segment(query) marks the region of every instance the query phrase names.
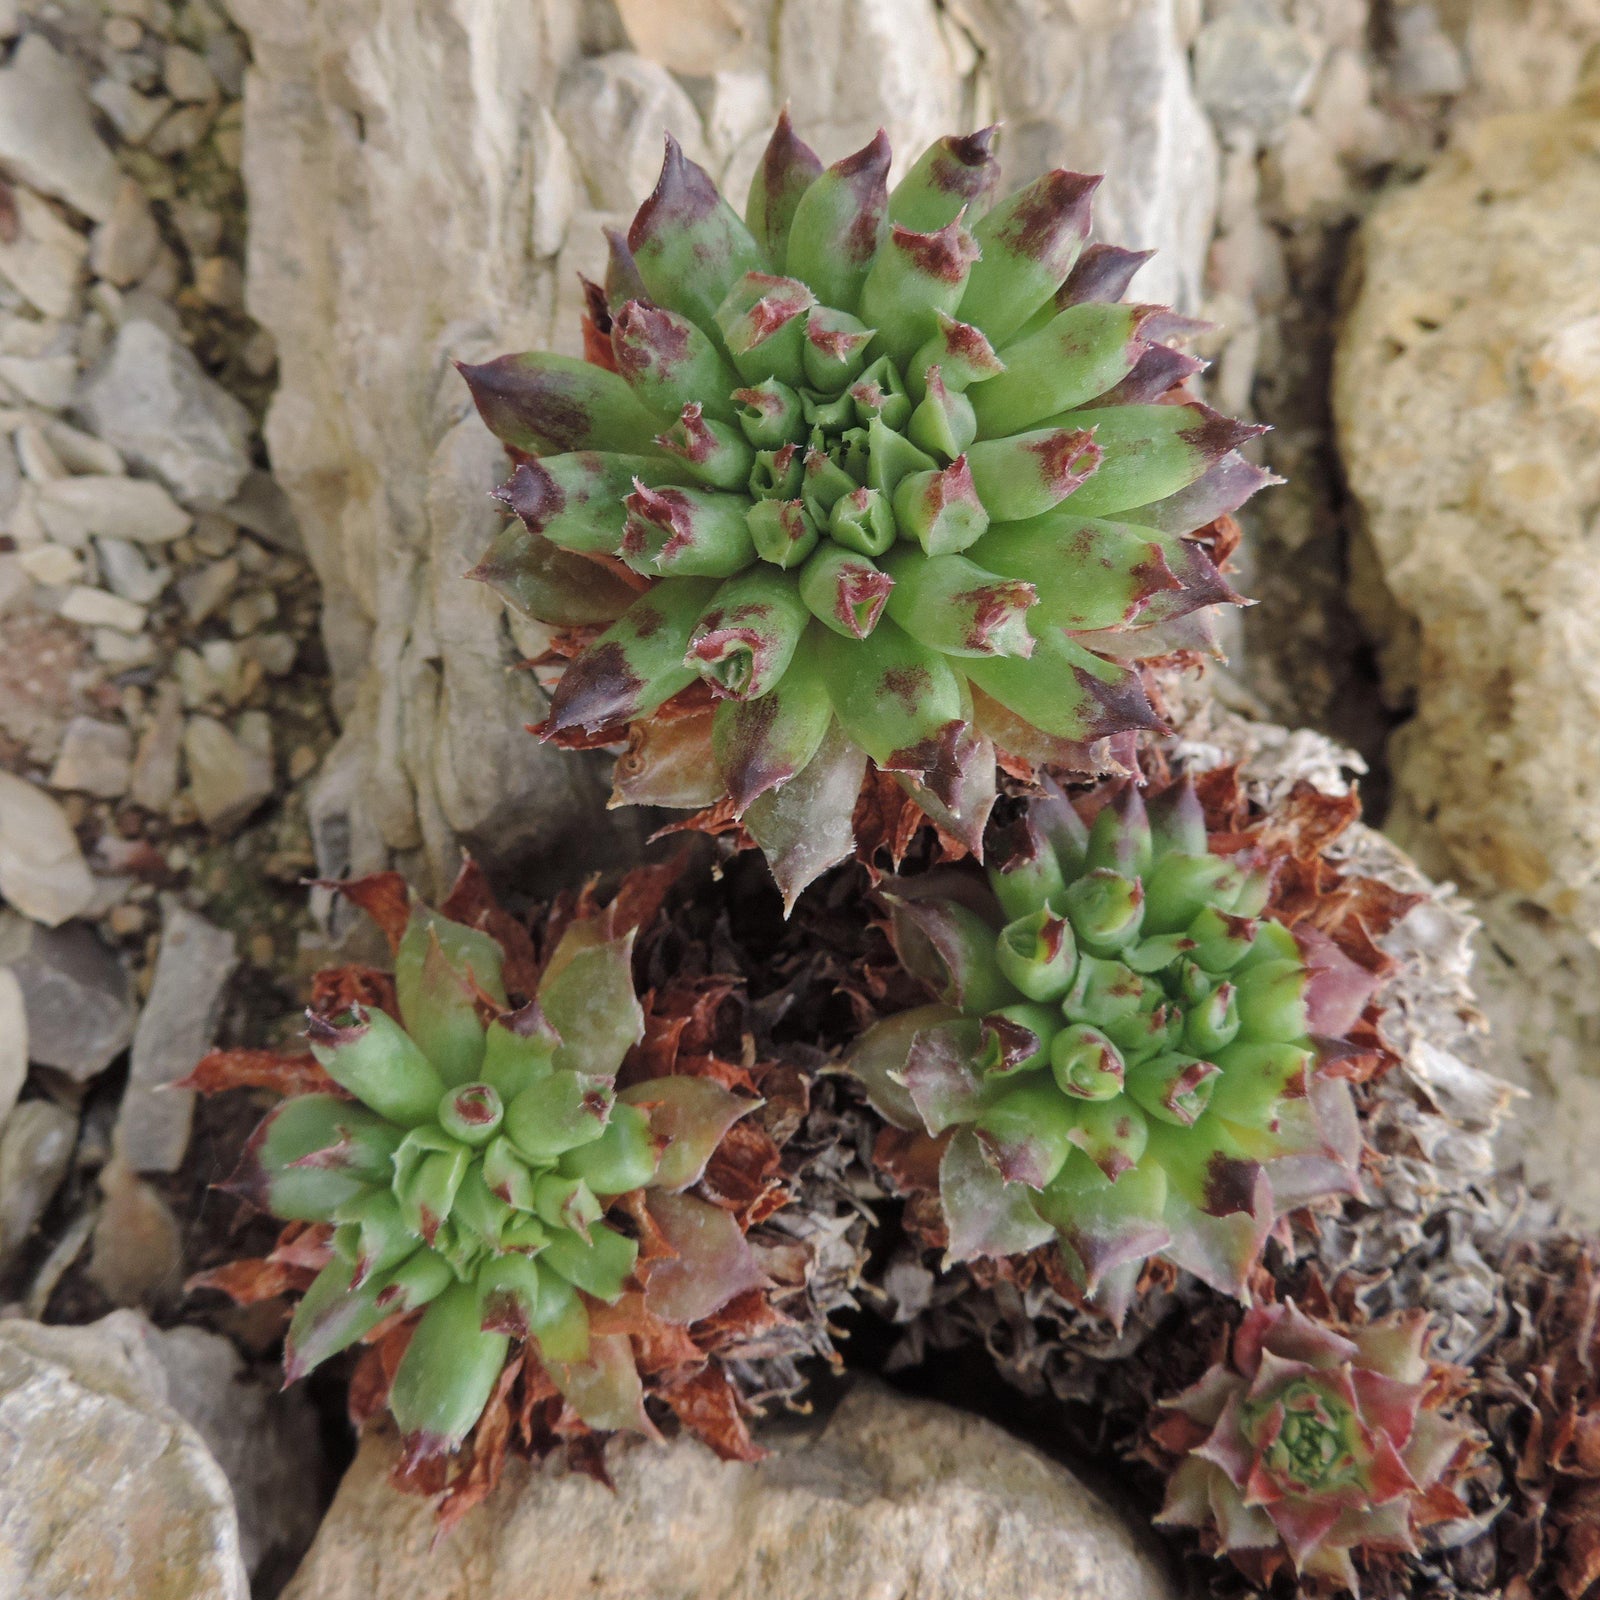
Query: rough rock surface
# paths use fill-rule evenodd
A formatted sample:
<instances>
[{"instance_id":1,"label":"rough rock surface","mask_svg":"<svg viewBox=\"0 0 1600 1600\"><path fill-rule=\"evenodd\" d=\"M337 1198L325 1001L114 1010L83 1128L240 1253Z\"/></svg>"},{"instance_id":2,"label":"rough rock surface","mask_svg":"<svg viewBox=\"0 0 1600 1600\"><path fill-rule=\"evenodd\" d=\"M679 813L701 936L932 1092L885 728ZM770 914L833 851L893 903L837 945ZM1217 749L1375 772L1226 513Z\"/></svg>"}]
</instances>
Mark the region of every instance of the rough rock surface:
<instances>
[{"instance_id":1,"label":"rough rock surface","mask_svg":"<svg viewBox=\"0 0 1600 1600\"><path fill-rule=\"evenodd\" d=\"M164 1386L153 1359L114 1317L87 1328L47 1327L24 1321L0 1321L0 1553L0 1592L36 1600L120 1600L133 1595L169 1600L248 1600L249 1590L229 1482L199 1436L162 1398Z\"/></svg>"},{"instance_id":2,"label":"rough rock surface","mask_svg":"<svg viewBox=\"0 0 1600 1600\"><path fill-rule=\"evenodd\" d=\"M541 648L541 630L507 625L497 600L460 580L496 524L483 493L495 480L498 452L475 421L449 362L540 345L578 351L577 272L600 275L601 225L643 197L665 122L741 195L779 103L788 100L799 125L830 161L887 127L903 165L937 134L1005 118L1009 174L1023 181L1057 162L1108 173L1099 212L1108 237L1162 249L1140 293L1196 304L1217 176L1213 138L1188 82L1184 5L1106 0L1067 9L1033 0L990 0L958 10L923 0L822 0L807 7L707 0L663 10L546 0L524 7L446 0L421 24L401 0L234 0L233 14L251 36L255 65L246 91L246 177L252 200L249 305L276 337L282 377L266 429L274 466L293 501L324 588L324 626L346 731L312 804L320 867L329 874L402 862L448 878L463 843L489 858L536 854L570 869L605 849L597 776L583 761L538 748L520 729L541 715L540 691L512 662Z\"/></svg>"},{"instance_id":3,"label":"rough rock surface","mask_svg":"<svg viewBox=\"0 0 1600 1600\"><path fill-rule=\"evenodd\" d=\"M585 1477L513 1464L496 1494L435 1548L431 1507L393 1493L385 1481L395 1450L386 1436L368 1437L285 1600L463 1600L491 1593L501 1600L675 1600L689 1594L719 1600L812 1600L825 1594L922 1600L1091 1600L1160 1600L1175 1590L1126 1525L1066 1470L982 1420L864 1384L849 1394L824 1428L777 1444L774 1455L759 1466L719 1462L701 1444L684 1438L668 1447L613 1447L607 1462L616 1482L615 1495Z\"/></svg>"},{"instance_id":4,"label":"rough rock surface","mask_svg":"<svg viewBox=\"0 0 1600 1600\"><path fill-rule=\"evenodd\" d=\"M1600 709L1600 600L1591 547L1600 531L1600 238L1600 90L1592 87L1566 109L1495 118L1460 131L1451 150L1422 181L1385 199L1362 229L1358 292L1340 344L1335 400L1348 478L1362 508L1369 546L1357 568L1356 598L1384 642L1381 659L1389 692L1416 711L1391 743L1397 799L1391 830L1437 875L1454 875L1476 894L1489 933L1481 975L1487 1006L1538 1098L1520 1142L1535 1176L1556 1179L1564 1196L1590 1216L1600 1215L1600 1179L1591 1156L1600 1121L1599 984L1600 747L1592 735Z\"/></svg>"}]
</instances>

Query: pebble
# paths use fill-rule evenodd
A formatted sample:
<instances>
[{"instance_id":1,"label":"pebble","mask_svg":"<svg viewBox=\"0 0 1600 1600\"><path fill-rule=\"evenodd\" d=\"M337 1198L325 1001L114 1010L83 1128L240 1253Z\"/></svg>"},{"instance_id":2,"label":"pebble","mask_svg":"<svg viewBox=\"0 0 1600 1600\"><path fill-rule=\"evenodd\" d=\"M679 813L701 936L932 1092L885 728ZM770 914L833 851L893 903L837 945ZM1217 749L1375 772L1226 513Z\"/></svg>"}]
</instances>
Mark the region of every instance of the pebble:
<instances>
[{"instance_id":1,"label":"pebble","mask_svg":"<svg viewBox=\"0 0 1600 1600\"><path fill-rule=\"evenodd\" d=\"M82 475L56 481L40 487L38 510L43 524L57 542L80 548L95 534L146 544L165 544L185 534L192 525L191 515L178 505L163 486L150 480L108 475Z\"/></svg>"},{"instance_id":2,"label":"pebble","mask_svg":"<svg viewBox=\"0 0 1600 1600\"><path fill-rule=\"evenodd\" d=\"M53 482L68 476L67 469L39 426L31 421L18 428L12 437L16 461L24 477L35 483Z\"/></svg>"},{"instance_id":3,"label":"pebble","mask_svg":"<svg viewBox=\"0 0 1600 1600\"><path fill-rule=\"evenodd\" d=\"M101 1171L100 1184L104 1198L93 1232L88 1276L115 1306L132 1307L174 1301L182 1289L182 1234L170 1207L153 1186L141 1179L122 1157L116 1155Z\"/></svg>"},{"instance_id":4,"label":"pebble","mask_svg":"<svg viewBox=\"0 0 1600 1600\"><path fill-rule=\"evenodd\" d=\"M93 127L83 85L75 66L40 33L30 33L22 40L8 64L0 72L0 161L28 186L62 200L94 221L105 221L111 215L119 180L118 169L111 153Z\"/></svg>"},{"instance_id":5,"label":"pebble","mask_svg":"<svg viewBox=\"0 0 1600 1600\"><path fill-rule=\"evenodd\" d=\"M90 98L105 114L123 138L133 145L141 145L171 108L171 102L164 96L143 94L129 85L113 78L107 77L98 80L90 90Z\"/></svg>"},{"instance_id":6,"label":"pebble","mask_svg":"<svg viewBox=\"0 0 1600 1600\"><path fill-rule=\"evenodd\" d=\"M10 966L20 984L27 1012L30 1061L56 1069L81 1084L104 1071L131 1041L137 1014L126 972L91 926L77 920L49 930L13 918L23 926L18 948L7 950Z\"/></svg>"},{"instance_id":7,"label":"pebble","mask_svg":"<svg viewBox=\"0 0 1600 1600\"><path fill-rule=\"evenodd\" d=\"M83 559L73 550L58 544L42 544L19 552L19 561L24 571L37 583L48 586L62 586L72 584L82 577L85 569Z\"/></svg>"},{"instance_id":8,"label":"pebble","mask_svg":"<svg viewBox=\"0 0 1600 1600\"><path fill-rule=\"evenodd\" d=\"M218 83L204 57L182 46L174 45L167 48L164 65L164 77L167 90L177 102L207 102L218 93Z\"/></svg>"},{"instance_id":9,"label":"pebble","mask_svg":"<svg viewBox=\"0 0 1600 1600\"><path fill-rule=\"evenodd\" d=\"M164 681L156 691L155 707L141 734L130 780L129 797L134 803L153 813L166 813L176 795L179 781L179 764L183 733L182 709L178 685Z\"/></svg>"},{"instance_id":10,"label":"pebble","mask_svg":"<svg viewBox=\"0 0 1600 1600\"><path fill-rule=\"evenodd\" d=\"M212 256L201 261L195 273L195 289L200 298L208 304L223 310L243 311L245 303L245 289L243 273L238 261L226 256Z\"/></svg>"},{"instance_id":11,"label":"pebble","mask_svg":"<svg viewBox=\"0 0 1600 1600\"><path fill-rule=\"evenodd\" d=\"M226 502L237 492L249 473L250 416L241 403L203 372L191 351L142 316L124 322L108 356L84 387L81 404L89 426L135 463L156 471L181 499Z\"/></svg>"},{"instance_id":12,"label":"pebble","mask_svg":"<svg viewBox=\"0 0 1600 1600\"><path fill-rule=\"evenodd\" d=\"M132 736L125 724L105 722L86 716L78 716L69 721L63 733L60 751L49 779L51 788L87 793L100 798L117 798L127 791L131 774Z\"/></svg>"},{"instance_id":13,"label":"pebble","mask_svg":"<svg viewBox=\"0 0 1600 1600\"><path fill-rule=\"evenodd\" d=\"M0 1128L4 1125L18 1099L26 1077L29 1059L28 1019L21 984L10 967L0 967Z\"/></svg>"},{"instance_id":14,"label":"pebble","mask_svg":"<svg viewBox=\"0 0 1600 1600\"><path fill-rule=\"evenodd\" d=\"M95 230L90 251L90 267L100 277L122 288L130 286L146 276L154 266L162 246L162 239L142 188L134 178L125 178L120 185L111 217Z\"/></svg>"},{"instance_id":15,"label":"pebble","mask_svg":"<svg viewBox=\"0 0 1600 1600\"><path fill-rule=\"evenodd\" d=\"M150 153L163 160L168 160L185 155L199 145L209 131L215 113L210 105L183 105L171 112L156 129L145 144Z\"/></svg>"},{"instance_id":16,"label":"pebble","mask_svg":"<svg viewBox=\"0 0 1600 1600\"><path fill-rule=\"evenodd\" d=\"M47 318L68 318L75 312L88 243L84 236L64 222L46 202L23 187L13 189L17 220L16 237L0 241L0 275Z\"/></svg>"},{"instance_id":17,"label":"pebble","mask_svg":"<svg viewBox=\"0 0 1600 1600\"><path fill-rule=\"evenodd\" d=\"M103 37L106 44L111 50L121 53L130 53L138 49L143 40L143 30L137 20L125 16L111 16L106 22L103 29Z\"/></svg>"},{"instance_id":18,"label":"pebble","mask_svg":"<svg viewBox=\"0 0 1600 1600\"><path fill-rule=\"evenodd\" d=\"M273 764L270 752L235 736L221 721L205 715L194 715L186 725L183 746L192 797L201 820L214 831L227 832L241 824L271 795L273 788Z\"/></svg>"},{"instance_id":19,"label":"pebble","mask_svg":"<svg viewBox=\"0 0 1600 1600\"><path fill-rule=\"evenodd\" d=\"M88 626L110 628L126 634L138 634L143 630L147 615L145 607L102 590L78 584L68 591L59 608L59 615L67 620Z\"/></svg>"},{"instance_id":20,"label":"pebble","mask_svg":"<svg viewBox=\"0 0 1600 1600\"><path fill-rule=\"evenodd\" d=\"M298 653L298 641L291 635L280 632L255 634L241 643L241 651L258 663L265 674L272 677L285 677L292 669Z\"/></svg>"},{"instance_id":21,"label":"pebble","mask_svg":"<svg viewBox=\"0 0 1600 1600\"><path fill-rule=\"evenodd\" d=\"M0 1131L0 1269L28 1238L69 1171L77 1136L77 1120L70 1111L50 1100L36 1099L18 1103Z\"/></svg>"},{"instance_id":22,"label":"pebble","mask_svg":"<svg viewBox=\"0 0 1600 1600\"><path fill-rule=\"evenodd\" d=\"M233 600L228 609L229 630L239 639L252 634L276 618L278 611L277 597L271 590L258 590Z\"/></svg>"},{"instance_id":23,"label":"pebble","mask_svg":"<svg viewBox=\"0 0 1600 1600\"><path fill-rule=\"evenodd\" d=\"M0 896L30 919L54 927L81 912L94 898L95 885L62 805L42 789L12 774L0 772Z\"/></svg>"},{"instance_id":24,"label":"pebble","mask_svg":"<svg viewBox=\"0 0 1600 1600\"><path fill-rule=\"evenodd\" d=\"M21 563L20 557L17 553L0 552L0 618L23 608L30 603L33 595L33 585Z\"/></svg>"},{"instance_id":25,"label":"pebble","mask_svg":"<svg viewBox=\"0 0 1600 1600\"><path fill-rule=\"evenodd\" d=\"M103 579L115 593L138 604L149 604L160 596L171 577L172 569L166 565L149 563L138 545L122 539L103 537L95 541Z\"/></svg>"},{"instance_id":26,"label":"pebble","mask_svg":"<svg viewBox=\"0 0 1600 1600\"><path fill-rule=\"evenodd\" d=\"M113 1145L118 1156L137 1172L172 1172L180 1165L188 1143L194 1093L168 1087L189 1073L212 1044L226 983L238 964L234 936L176 902L169 906L154 967L152 985L134 1035L128 1085L118 1115Z\"/></svg>"},{"instance_id":27,"label":"pebble","mask_svg":"<svg viewBox=\"0 0 1600 1600\"><path fill-rule=\"evenodd\" d=\"M239 562L230 556L184 574L178 581L176 587L190 624L198 624L213 614L226 601L236 585L240 575Z\"/></svg>"},{"instance_id":28,"label":"pebble","mask_svg":"<svg viewBox=\"0 0 1600 1600\"><path fill-rule=\"evenodd\" d=\"M119 452L111 445L59 419L51 418L43 422L41 432L57 458L69 473L105 476L123 476L124 464Z\"/></svg>"},{"instance_id":29,"label":"pebble","mask_svg":"<svg viewBox=\"0 0 1600 1600\"><path fill-rule=\"evenodd\" d=\"M1389 64L1392 87L1401 94L1432 97L1458 95L1468 87L1468 74L1460 51L1444 29L1433 4L1425 2L1396 8L1391 14L1395 48Z\"/></svg>"},{"instance_id":30,"label":"pebble","mask_svg":"<svg viewBox=\"0 0 1600 1600\"><path fill-rule=\"evenodd\" d=\"M128 670L150 664L157 658L155 640L146 634L131 635L109 628L98 628L92 635L92 647L97 660L117 671Z\"/></svg>"},{"instance_id":31,"label":"pebble","mask_svg":"<svg viewBox=\"0 0 1600 1600\"><path fill-rule=\"evenodd\" d=\"M286 494L272 474L254 468L245 479L236 495L226 506L227 514L233 521L276 549L292 555L303 555L304 546L296 520Z\"/></svg>"},{"instance_id":32,"label":"pebble","mask_svg":"<svg viewBox=\"0 0 1600 1600\"><path fill-rule=\"evenodd\" d=\"M38 357L0 356L0 379L21 399L46 410L57 411L65 409L72 399L77 375L76 358L71 354Z\"/></svg>"},{"instance_id":33,"label":"pebble","mask_svg":"<svg viewBox=\"0 0 1600 1600\"><path fill-rule=\"evenodd\" d=\"M226 517L213 512L202 512L196 517L192 538L193 546L198 553L207 557L218 558L229 554L238 542L235 524Z\"/></svg>"},{"instance_id":34,"label":"pebble","mask_svg":"<svg viewBox=\"0 0 1600 1600\"><path fill-rule=\"evenodd\" d=\"M1238 0L1237 4L1212 19L1198 32L1193 49L1194 91L1222 128L1244 128L1266 138L1294 116L1309 92L1317 63L1310 49L1273 0Z\"/></svg>"}]
</instances>

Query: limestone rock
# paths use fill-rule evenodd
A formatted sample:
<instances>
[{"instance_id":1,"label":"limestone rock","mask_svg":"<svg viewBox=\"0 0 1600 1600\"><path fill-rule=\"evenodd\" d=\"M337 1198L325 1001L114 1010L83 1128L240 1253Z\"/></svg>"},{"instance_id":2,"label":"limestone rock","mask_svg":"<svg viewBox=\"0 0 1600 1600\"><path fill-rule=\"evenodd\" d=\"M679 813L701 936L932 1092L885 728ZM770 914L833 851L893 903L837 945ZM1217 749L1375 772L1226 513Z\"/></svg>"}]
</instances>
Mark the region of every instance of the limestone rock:
<instances>
[{"instance_id":1,"label":"limestone rock","mask_svg":"<svg viewBox=\"0 0 1600 1600\"><path fill-rule=\"evenodd\" d=\"M250 469L250 417L241 403L203 372L193 354L150 320L136 316L123 323L103 364L88 379L78 402L93 431L119 449L132 462L158 473L181 499L225 502L238 490ZM126 537L119 528L97 530Z\"/></svg>"},{"instance_id":2,"label":"limestone rock","mask_svg":"<svg viewBox=\"0 0 1600 1600\"><path fill-rule=\"evenodd\" d=\"M160 1399L161 1379L155 1359L140 1352L114 1318L88 1327L49 1327L18 1320L0 1322L0 1463L6 1487L0 1498L0 1592L42 1600L115 1600L135 1595L174 1600L248 1600L249 1590L229 1482L197 1433Z\"/></svg>"},{"instance_id":3,"label":"limestone rock","mask_svg":"<svg viewBox=\"0 0 1600 1600\"><path fill-rule=\"evenodd\" d=\"M1367 546L1355 593L1381 643L1381 663L1391 694L1416 708L1391 745L1397 793L1391 829L1435 875L1453 875L1476 892L1492 932L1482 969L1487 1002L1539 1098L1524 1146L1535 1176L1552 1178L1590 1216L1600 1215L1600 1180L1591 1157L1600 1109L1593 1041L1599 977L1600 744L1600 580L1592 557L1600 498L1600 242L1591 223L1600 210L1600 93L1560 110L1499 117L1465 128L1427 177L1381 202L1360 234L1359 289L1339 347L1335 399L1346 472L1363 511Z\"/></svg>"},{"instance_id":4,"label":"limestone rock","mask_svg":"<svg viewBox=\"0 0 1600 1600\"><path fill-rule=\"evenodd\" d=\"M193 1103L193 1093L167 1087L189 1073L211 1045L225 985L237 962L234 936L179 905L173 905L165 921L151 989L134 1036L128 1086L119 1113L115 1136L115 1151L136 1171L172 1172L180 1165L188 1139Z\"/></svg>"},{"instance_id":5,"label":"limestone rock","mask_svg":"<svg viewBox=\"0 0 1600 1600\"><path fill-rule=\"evenodd\" d=\"M93 898L96 888L68 819L57 802L42 789L12 774L0 772L0 896L24 915L53 928L84 910Z\"/></svg>"},{"instance_id":6,"label":"limestone rock","mask_svg":"<svg viewBox=\"0 0 1600 1600\"><path fill-rule=\"evenodd\" d=\"M196 810L208 827L227 833L247 819L273 792L273 765L270 752L264 754L234 735L222 722L207 716L191 716L184 731L183 748Z\"/></svg>"},{"instance_id":7,"label":"limestone rock","mask_svg":"<svg viewBox=\"0 0 1600 1600\"><path fill-rule=\"evenodd\" d=\"M49 1100L35 1099L16 1105L0 1130L0 1268L5 1267L14 1251L28 1238L69 1170L78 1131L78 1120L71 1112Z\"/></svg>"},{"instance_id":8,"label":"limestone rock","mask_svg":"<svg viewBox=\"0 0 1600 1600\"><path fill-rule=\"evenodd\" d=\"M28 1021L22 988L14 972L8 967L0 967L0 1128L4 1125L16 1102L26 1077L29 1055Z\"/></svg>"},{"instance_id":9,"label":"limestone rock","mask_svg":"<svg viewBox=\"0 0 1600 1600\"><path fill-rule=\"evenodd\" d=\"M466 1600L491 1593L501 1600L673 1600L692 1594L727 1600L814 1600L820 1596L903 1596L913 1600L1159 1600L1176 1592L1127 1526L1066 1470L979 1418L862 1383L850 1392L825 1427L774 1443L775 1454L759 1466L720 1462L700 1443L684 1438L667 1447L614 1447L608 1458L616 1494L582 1476L512 1465L497 1493L436 1549L430 1506L395 1494L385 1482L395 1446L382 1435L367 1439L285 1600Z\"/></svg>"},{"instance_id":10,"label":"limestone rock","mask_svg":"<svg viewBox=\"0 0 1600 1600\"><path fill-rule=\"evenodd\" d=\"M103 473L60 478L39 486L37 512L53 540L76 549L84 548L92 534L145 544L166 544L187 532L193 520L158 482Z\"/></svg>"},{"instance_id":11,"label":"limestone rock","mask_svg":"<svg viewBox=\"0 0 1600 1600\"><path fill-rule=\"evenodd\" d=\"M92 127L85 87L76 68L39 33L29 33L0 75L0 161L26 184L64 201L97 222L111 216L118 185L118 170L110 151Z\"/></svg>"},{"instance_id":12,"label":"limestone rock","mask_svg":"<svg viewBox=\"0 0 1600 1600\"><path fill-rule=\"evenodd\" d=\"M51 787L59 790L78 791L102 798L115 798L126 792L129 783L132 749L131 735L126 725L80 716L72 719L64 729L60 751L49 779Z\"/></svg>"}]
</instances>

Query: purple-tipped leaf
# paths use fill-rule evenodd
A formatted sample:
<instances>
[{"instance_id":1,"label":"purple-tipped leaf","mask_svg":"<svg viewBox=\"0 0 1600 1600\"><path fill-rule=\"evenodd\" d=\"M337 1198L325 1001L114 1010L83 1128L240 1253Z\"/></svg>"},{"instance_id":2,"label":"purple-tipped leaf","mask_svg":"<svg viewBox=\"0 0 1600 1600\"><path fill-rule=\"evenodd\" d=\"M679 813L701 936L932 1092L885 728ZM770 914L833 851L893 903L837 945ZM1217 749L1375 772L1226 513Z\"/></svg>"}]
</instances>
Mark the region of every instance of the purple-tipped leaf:
<instances>
[{"instance_id":1,"label":"purple-tipped leaf","mask_svg":"<svg viewBox=\"0 0 1600 1600\"><path fill-rule=\"evenodd\" d=\"M504 444L531 455L589 450L649 453L658 422L618 375L586 362L544 351L503 356L482 364L457 363L483 421Z\"/></svg>"}]
</instances>

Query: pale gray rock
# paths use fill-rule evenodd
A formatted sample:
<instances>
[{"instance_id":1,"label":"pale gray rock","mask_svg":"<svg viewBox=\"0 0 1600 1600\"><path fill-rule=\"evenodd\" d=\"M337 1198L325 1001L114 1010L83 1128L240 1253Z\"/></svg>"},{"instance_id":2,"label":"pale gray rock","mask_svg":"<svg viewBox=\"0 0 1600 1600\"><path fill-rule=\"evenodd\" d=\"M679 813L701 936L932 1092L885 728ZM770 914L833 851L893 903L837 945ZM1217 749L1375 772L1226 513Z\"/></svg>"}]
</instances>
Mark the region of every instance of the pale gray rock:
<instances>
[{"instance_id":1,"label":"pale gray rock","mask_svg":"<svg viewBox=\"0 0 1600 1600\"><path fill-rule=\"evenodd\" d=\"M99 537L94 540L102 580L116 594L137 604L148 605L161 595L172 575L172 568L164 564L150 564L138 545L125 539L113 537Z\"/></svg>"},{"instance_id":2,"label":"pale gray rock","mask_svg":"<svg viewBox=\"0 0 1600 1600\"><path fill-rule=\"evenodd\" d=\"M775 1453L761 1464L724 1463L687 1436L668 1446L614 1446L607 1456L615 1494L584 1476L510 1463L503 1486L448 1539L437 1542L430 1505L394 1493L385 1480L396 1448L383 1434L367 1438L285 1600L568 1600L676 1600L693 1594L727 1600L814 1600L820 1596L893 1596L929 1600L1161 1600L1177 1592L1133 1530L1064 1468L981 1419L862 1382L847 1395L825 1426L770 1439Z\"/></svg>"},{"instance_id":3,"label":"pale gray rock","mask_svg":"<svg viewBox=\"0 0 1600 1600\"><path fill-rule=\"evenodd\" d=\"M51 1327L21 1320L0 1321L0 1470L7 1488L0 1498L0 1592L34 1600L126 1600L133 1596L178 1600L248 1600L249 1588L229 1481L197 1432L164 1400L165 1376L137 1326L115 1315L88 1327Z\"/></svg>"},{"instance_id":4,"label":"pale gray rock","mask_svg":"<svg viewBox=\"0 0 1600 1600\"><path fill-rule=\"evenodd\" d=\"M1223 129L1245 129L1261 137L1271 136L1292 118L1307 98L1318 59L1277 0L1237 0L1200 29L1193 50L1195 89L1199 99Z\"/></svg>"},{"instance_id":5,"label":"pale gray rock","mask_svg":"<svg viewBox=\"0 0 1600 1600\"><path fill-rule=\"evenodd\" d=\"M122 289L145 277L155 263L162 241L143 188L135 179L127 178L119 185L111 216L94 231L89 263L96 274Z\"/></svg>"},{"instance_id":6,"label":"pale gray rock","mask_svg":"<svg viewBox=\"0 0 1600 1600\"><path fill-rule=\"evenodd\" d=\"M67 318L78 306L80 284L89 247L87 239L58 215L45 200L24 187L15 190L16 237L0 241L0 274L46 317Z\"/></svg>"},{"instance_id":7,"label":"pale gray rock","mask_svg":"<svg viewBox=\"0 0 1600 1600\"><path fill-rule=\"evenodd\" d=\"M83 1083L104 1071L131 1041L138 1012L124 968L91 927L79 922L56 928L23 925L19 938L4 940L4 955L19 983L27 1011L29 1059Z\"/></svg>"},{"instance_id":8,"label":"pale gray rock","mask_svg":"<svg viewBox=\"0 0 1600 1600\"><path fill-rule=\"evenodd\" d=\"M181 693L177 685L169 681L161 684L157 690L155 704L141 733L130 782L129 799L153 813L162 813L172 804L178 789L183 729Z\"/></svg>"},{"instance_id":9,"label":"pale gray rock","mask_svg":"<svg viewBox=\"0 0 1600 1600\"><path fill-rule=\"evenodd\" d=\"M9 63L0 72L0 162L31 188L63 200L94 221L104 221L111 215L118 186L118 170L111 153L92 126L84 84L76 67L39 32L25 36Z\"/></svg>"},{"instance_id":10,"label":"pale gray rock","mask_svg":"<svg viewBox=\"0 0 1600 1600\"><path fill-rule=\"evenodd\" d=\"M34 1229L69 1170L79 1128L75 1115L51 1100L33 1099L16 1105L0 1129L0 1268L4 1268Z\"/></svg>"},{"instance_id":11,"label":"pale gray rock","mask_svg":"<svg viewBox=\"0 0 1600 1600\"><path fill-rule=\"evenodd\" d=\"M228 832L240 825L271 796L275 782L270 751L264 752L236 735L214 717L199 715L189 718L183 737L183 752L195 807L204 823L217 832Z\"/></svg>"},{"instance_id":12,"label":"pale gray rock","mask_svg":"<svg viewBox=\"0 0 1600 1600\"><path fill-rule=\"evenodd\" d=\"M31 920L55 927L81 912L94 897L95 886L70 823L57 801L42 789L17 776L0 771L0 897Z\"/></svg>"},{"instance_id":13,"label":"pale gray rock","mask_svg":"<svg viewBox=\"0 0 1600 1600\"><path fill-rule=\"evenodd\" d=\"M10 967L0 967L0 1127L15 1106L26 1077L29 1058L29 1039L26 1006L20 982Z\"/></svg>"},{"instance_id":14,"label":"pale gray rock","mask_svg":"<svg viewBox=\"0 0 1600 1600\"><path fill-rule=\"evenodd\" d=\"M167 910L152 986L135 1030L128 1086L119 1113L114 1143L118 1156L135 1172L172 1172L180 1165L188 1142L194 1094L168 1086L187 1075L211 1046L226 983L238 964L234 936L175 903Z\"/></svg>"},{"instance_id":15,"label":"pale gray rock","mask_svg":"<svg viewBox=\"0 0 1600 1600\"><path fill-rule=\"evenodd\" d=\"M39 485L36 502L39 518L55 541L82 550L91 536L100 535L145 544L166 544L185 534L193 521L159 482L116 475L87 474L61 478Z\"/></svg>"},{"instance_id":16,"label":"pale gray rock","mask_svg":"<svg viewBox=\"0 0 1600 1600\"><path fill-rule=\"evenodd\" d=\"M70 720L63 731L60 749L49 779L50 786L58 790L83 792L100 798L116 798L127 791L131 768L132 738L126 724L105 722L92 717L80 716Z\"/></svg>"},{"instance_id":17,"label":"pale gray rock","mask_svg":"<svg viewBox=\"0 0 1600 1600\"><path fill-rule=\"evenodd\" d=\"M203 372L192 352L152 322L138 316L123 323L104 362L87 379L77 402L91 429L118 448L131 462L159 474L180 499L226 501L237 491L249 471L250 416L241 403Z\"/></svg>"}]
</instances>

